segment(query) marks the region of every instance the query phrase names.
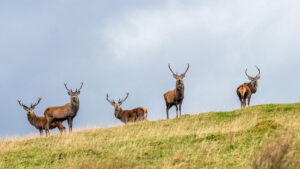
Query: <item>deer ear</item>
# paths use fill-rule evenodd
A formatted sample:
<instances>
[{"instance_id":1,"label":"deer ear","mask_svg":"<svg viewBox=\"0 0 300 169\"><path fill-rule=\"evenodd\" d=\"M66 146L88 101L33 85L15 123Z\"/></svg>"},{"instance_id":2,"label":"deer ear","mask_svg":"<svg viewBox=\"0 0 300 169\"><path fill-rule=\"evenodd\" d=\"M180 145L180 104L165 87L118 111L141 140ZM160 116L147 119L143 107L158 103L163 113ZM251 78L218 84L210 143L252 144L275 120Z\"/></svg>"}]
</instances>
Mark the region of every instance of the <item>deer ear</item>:
<instances>
[{"instance_id":1,"label":"deer ear","mask_svg":"<svg viewBox=\"0 0 300 169\"><path fill-rule=\"evenodd\" d=\"M71 95L71 92L69 90L68 95L72 96Z\"/></svg>"}]
</instances>

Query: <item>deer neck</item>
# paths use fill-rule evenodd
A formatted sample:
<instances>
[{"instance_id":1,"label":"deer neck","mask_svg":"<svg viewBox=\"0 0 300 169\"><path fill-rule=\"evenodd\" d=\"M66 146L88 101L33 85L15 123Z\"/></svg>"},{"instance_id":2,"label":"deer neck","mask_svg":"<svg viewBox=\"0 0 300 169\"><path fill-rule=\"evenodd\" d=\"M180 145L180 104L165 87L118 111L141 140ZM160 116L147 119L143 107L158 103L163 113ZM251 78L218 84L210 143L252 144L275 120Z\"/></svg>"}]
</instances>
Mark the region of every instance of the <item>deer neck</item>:
<instances>
[{"instance_id":1,"label":"deer neck","mask_svg":"<svg viewBox=\"0 0 300 169\"><path fill-rule=\"evenodd\" d=\"M116 118L121 119L120 113L121 114L123 111L121 107L118 111L116 108L114 114Z\"/></svg>"},{"instance_id":2,"label":"deer neck","mask_svg":"<svg viewBox=\"0 0 300 169\"><path fill-rule=\"evenodd\" d=\"M70 103L71 107L71 108L73 112L77 113L77 110L78 112L80 105L79 107L80 104L79 99L76 101L75 102L72 98Z\"/></svg>"},{"instance_id":3,"label":"deer neck","mask_svg":"<svg viewBox=\"0 0 300 169\"><path fill-rule=\"evenodd\" d=\"M176 86L176 91L175 89L176 93L176 97L179 98L183 98L184 96L184 85L182 85L181 89L177 84Z\"/></svg>"},{"instance_id":4,"label":"deer neck","mask_svg":"<svg viewBox=\"0 0 300 169\"><path fill-rule=\"evenodd\" d=\"M248 83L249 86L251 91L253 94L256 93L258 85L258 83L259 82L256 81Z\"/></svg>"},{"instance_id":5,"label":"deer neck","mask_svg":"<svg viewBox=\"0 0 300 169\"><path fill-rule=\"evenodd\" d=\"M31 125L36 126L37 122L37 119L36 115L32 115L28 114L27 116L28 120L29 121Z\"/></svg>"}]
</instances>

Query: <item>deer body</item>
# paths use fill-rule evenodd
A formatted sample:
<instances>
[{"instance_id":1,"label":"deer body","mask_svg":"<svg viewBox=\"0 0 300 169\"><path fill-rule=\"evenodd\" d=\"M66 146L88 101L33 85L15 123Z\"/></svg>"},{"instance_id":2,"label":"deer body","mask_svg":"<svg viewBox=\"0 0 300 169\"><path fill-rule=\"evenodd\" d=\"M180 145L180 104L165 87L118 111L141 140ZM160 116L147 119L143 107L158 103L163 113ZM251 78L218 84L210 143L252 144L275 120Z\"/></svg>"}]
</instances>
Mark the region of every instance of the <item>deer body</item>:
<instances>
[{"instance_id":1,"label":"deer body","mask_svg":"<svg viewBox=\"0 0 300 169\"><path fill-rule=\"evenodd\" d=\"M169 109L173 106L177 107L176 108L176 119L178 116L178 109L179 111L179 116L181 116L181 110L182 104L184 97L184 84L183 79L185 76L185 75L189 68L189 63L186 70L183 74L179 75L174 73L169 64L169 68L172 73L174 78L176 79L176 88L167 92L164 94L164 98L166 105L166 111L167 119L169 119Z\"/></svg>"},{"instance_id":2,"label":"deer body","mask_svg":"<svg viewBox=\"0 0 300 169\"><path fill-rule=\"evenodd\" d=\"M79 101L77 105L77 103L69 103L62 106L59 106L49 107L44 111L44 115L48 117L49 118L53 118L58 121L62 121L66 120L71 117L75 118L74 117L76 116L79 109Z\"/></svg>"},{"instance_id":3,"label":"deer body","mask_svg":"<svg viewBox=\"0 0 300 169\"><path fill-rule=\"evenodd\" d=\"M40 135L43 136L43 131L46 130L47 119L44 116L28 115L27 114L28 120L32 126L33 126L40 131ZM50 125L49 129L53 129L58 128L61 134L64 132L65 132L66 128L62 125L62 122L58 122L58 121L56 122L52 122Z\"/></svg>"},{"instance_id":4,"label":"deer body","mask_svg":"<svg viewBox=\"0 0 300 169\"><path fill-rule=\"evenodd\" d=\"M248 106L250 106L250 102L252 94L255 94L257 92L258 82L257 82L260 77L260 69L257 67L259 74L254 77L249 76L247 73L247 68L245 72L245 73L249 80L252 80L248 83L245 83L239 86L236 91L238 96L241 103L241 108L245 108L247 100L248 100Z\"/></svg>"},{"instance_id":5,"label":"deer body","mask_svg":"<svg viewBox=\"0 0 300 169\"><path fill-rule=\"evenodd\" d=\"M131 110L123 110L121 107L122 103L128 98L129 93L127 93L126 99L120 100L120 98L118 102L112 101L109 99L109 95L107 94L106 98L108 102L110 102L114 107L114 113L115 117L119 119L121 121L126 124L129 122L134 122L147 120L147 116L148 112L147 108L143 107L139 107Z\"/></svg>"},{"instance_id":6,"label":"deer body","mask_svg":"<svg viewBox=\"0 0 300 169\"><path fill-rule=\"evenodd\" d=\"M61 122L62 121L67 120L69 128L69 132L72 132L72 126L73 120L77 114L79 109L79 106L80 104L78 95L80 94L80 91L83 85L83 83L81 83L81 87L73 92L72 90L68 89L67 84L65 84L66 89L68 90L68 94L71 96L70 103L66 104L62 106L48 107L44 112L44 114L47 120L46 131L46 135L50 134L49 133L50 124L53 122L57 121Z\"/></svg>"},{"instance_id":7,"label":"deer body","mask_svg":"<svg viewBox=\"0 0 300 169\"><path fill-rule=\"evenodd\" d=\"M119 111L115 111L115 117L119 119L121 121L126 124L126 123L131 122L135 122L140 121L147 120L147 112L148 112L147 108L141 107L136 108L131 110L126 110L120 109Z\"/></svg>"},{"instance_id":8,"label":"deer body","mask_svg":"<svg viewBox=\"0 0 300 169\"><path fill-rule=\"evenodd\" d=\"M19 104L27 111L27 118L30 124L40 131L40 136L43 136L43 132L46 128L47 123L47 119L43 116L36 116L36 115L33 110L37 104L39 103L41 99L39 97L38 103L37 103L36 104L31 106L30 108L22 104L21 100L18 100ZM65 131L65 127L62 124L62 122L52 122L50 125L49 129L51 129L58 128L61 134Z\"/></svg>"}]
</instances>

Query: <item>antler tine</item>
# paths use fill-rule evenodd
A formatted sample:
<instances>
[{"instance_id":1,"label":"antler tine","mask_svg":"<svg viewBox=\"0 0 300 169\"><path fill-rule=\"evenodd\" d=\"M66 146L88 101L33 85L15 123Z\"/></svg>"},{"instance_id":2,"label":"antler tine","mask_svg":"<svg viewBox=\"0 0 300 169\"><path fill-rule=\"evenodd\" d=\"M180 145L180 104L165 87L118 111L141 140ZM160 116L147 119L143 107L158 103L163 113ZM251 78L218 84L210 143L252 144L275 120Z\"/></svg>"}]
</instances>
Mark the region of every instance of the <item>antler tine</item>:
<instances>
[{"instance_id":1,"label":"antler tine","mask_svg":"<svg viewBox=\"0 0 300 169\"><path fill-rule=\"evenodd\" d=\"M18 101L19 105L23 107L24 109L28 109L28 107L27 106L23 104L21 99L16 100Z\"/></svg>"},{"instance_id":2,"label":"antler tine","mask_svg":"<svg viewBox=\"0 0 300 169\"><path fill-rule=\"evenodd\" d=\"M125 101L126 101L129 95L128 91L126 94L126 97L125 98L121 100L119 98L119 103L121 103L121 104Z\"/></svg>"},{"instance_id":3,"label":"antler tine","mask_svg":"<svg viewBox=\"0 0 300 169\"><path fill-rule=\"evenodd\" d=\"M107 92L106 96L106 100L112 104L116 103L115 102L110 100L109 98L109 94Z\"/></svg>"},{"instance_id":4,"label":"antler tine","mask_svg":"<svg viewBox=\"0 0 300 169\"><path fill-rule=\"evenodd\" d=\"M79 89L76 89L76 92L80 92L80 90L81 90L83 86L83 82L81 82L81 85Z\"/></svg>"},{"instance_id":5,"label":"antler tine","mask_svg":"<svg viewBox=\"0 0 300 169\"><path fill-rule=\"evenodd\" d=\"M173 69L172 71L171 67L169 63L168 66L170 70L173 75L173 76L177 76L177 74L173 72Z\"/></svg>"},{"instance_id":6,"label":"antler tine","mask_svg":"<svg viewBox=\"0 0 300 169\"><path fill-rule=\"evenodd\" d=\"M247 74L247 69L246 67L245 73L249 80L252 80L254 78L250 76Z\"/></svg>"},{"instance_id":7,"label":"antler tine","mask_svg":"<svg viewBox=\"0 0 300 169\"><path fill-rule=\"evenodd\" d=\"M31 104L31 108L34 109L40 102L42 98L38 98L38 100L35 104Z\"/></svg>"},{"instance_id":8,"label":"antler tine","mask_svg":"<svg viewBox=\"0 0 300 169\"><path fill-rule=\"evenodd\" d=\"M24 106L21 99L19 99L17 100L20 106Z\"/></svg>"},{"instance_id":9,"label":"antler tine","mask_svg":"<svg viewBox=\"0 0 300 169\"><path fill-rule=\"evenodd\" d=\"M186 71L181 75L185 76L185 75L189 69L190 65L188 64L187 63L187 67Z\"/></svg>"},{"instance_id":10,"label":"antler tine","mask_svg":"<svg viewBox=\"0 0 300 169\"><path fill-rule=\"evenodd\" d=\"M67 83L64 83L64 85L68 92L72 92L72 90L71 90L67 87Z\"/></svg>"},{"instance_id":11,"label":"antler tine","mask_svg":"<svg viewBox=\"0 0 300 169\"><path fill-rule=\"evenodd\" d=\"M256 69L257 67L259 74L258 72L258 76L257 74L256 76L257 79L261 77L260 76L261 72L260 69L256 64Z\"/></svg>"}]
</instances>

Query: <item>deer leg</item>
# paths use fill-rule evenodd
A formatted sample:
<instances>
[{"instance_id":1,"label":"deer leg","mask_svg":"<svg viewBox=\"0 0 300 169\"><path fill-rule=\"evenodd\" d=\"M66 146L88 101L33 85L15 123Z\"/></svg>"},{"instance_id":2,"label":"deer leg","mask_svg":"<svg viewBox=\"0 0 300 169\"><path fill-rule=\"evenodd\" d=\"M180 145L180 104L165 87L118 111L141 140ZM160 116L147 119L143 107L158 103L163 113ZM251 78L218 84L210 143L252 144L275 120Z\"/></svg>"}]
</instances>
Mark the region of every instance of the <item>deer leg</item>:
<instances>
[{"instance_id":1,"label":"deer leg","mask_svg":"<svg viewBox=\"0 0 300 169\"><path fill-rule=\"evenodd\" d=\"M71 117L66 120L68 120L69 132L72 132L72 123L73 119Z\"/></svg>"},{"instance_id":2,"label":"deer leg","mask_svg":"<svg viewBox=\"0 0 300 169\"><path fill-rule=\"evenodd\" d=\"M241 103L241 108L242 110L245 106L245 98L243 95L242 97L240 93L238 93L238 96Z\"/></svg>"},{"instance_id":3,"label":"deer leg","mask_svg":"<svg viewBox=\"0 0 300 169\"><path fill-rule=\"evenodd\" d=\"M59 123L58 126L61 136L64 132L65 133L66 128L61 124L63 123Z\"/></svg>"},{"instance_id":4,"label":"deer leg","mask_svg":"<svg viewBox=\"0 0 300 169\"><path fill-rule=\"evenodd\" d=\"M45 132L46 130L46 136L49 136L50 134L49 130L50 126L51 123L53 119L48 117L46 117L47 119L46 127Z\"/></svg>"},{"instance_id":5,"label":"deer leg","mask_svg":"<svg viewBox=\"0 0 300 169\"><path fill-rule=\"evenodd\" d=\"M140 112L138 111L136 115L135 114L134 122L141 121L141 117L142 117Z\"/></svg>"},{"instance_id":6,"label":"deer leg","mask_svg":"<svg viewBox=\"0 0 300 169\"><path fill-rule=\"evenodd\" d=\"M66 133L66 128L64 127L60 128L59 129L61 135L65 133Z\"/></svg>"},{"instance_id":7,"label":"deer leg","mask_svg":"<svg viewBox=\"0 0 300 169\"><path fill-rule=\"evenodd\" d=\"M239 94L239 99L241 104L241 108L243 108L243 100L241 96Z\"/></svg>"},{"instance_id":8,"label":"deer leg","mask_svg":"<svg viewBox=\"0 0 300 169\"><path fill-rule=\"evenodd\" d=\"M61 135L62 135L63 131L59 126L58 128Z\"/></svg>"},{"instance_id":9,"label":"deer leg","mask_svg":"<svg viewBox=\"0 0 300 169\"><path fill-rule=\"evenodd\" d=\"M170 106L167 104L166 110L167 120L169 120L169 112Z\"/></svg>"},{"instance_id":10,"label":"deer leg","mask_svg":"<svg viewBox=\"0 0 300 169\"><path fill-rule=\"evenodd\" d=\"M243 110L244 107L244 99L242 97L241 102L241 106Z\"/></svg>"},{"instance_id":11,"label":"deer leg","mask_svg":"<svg viewBox=\"0 0 300 169\"><path fill-rule=\"evenodd\" d=\"M40 137L44 136L43 135L43 129L41 128L39 129L40 133Z\"/></svg>"},{"instance_id":12,"label":"deer leg","mask_svg":"<svg viewBox=\"0 0 300 169\"><path fill-rule=\"evenodd\" d=\"M66 129L62 124L63 130L64 135L66 133Z\"/></svg>"},{"instance_id":13,"label":"deer leg","mask_svg":"<svg viewBox=\"0 0 300 169\"><path fill-rule=\"evenodd\" d=\"M141 114L137 117L137 121L143 121L143 116L144 118L143 114Z\"/></svg>"},{"instance_id":14,"label":"deer leg","mask_svg":"<svg viewBox=\"0 0 300 169\"><path fill-rule=\"evenodd\" d=\"M248 100L248 108L250 105L251 95L250 97L249 95Z\"/></svg>"},{"instance_id":15,"label":"deer leg","mask_svg":"<svg viewBox=\"0 0 300 169\"><path fill-rule=\"evenodd\" d=\"M241 101L241 108L242 110L244 106L243 101L242 99Z\"/></svg>"},{"instance_id":16,"label":"deer leg","mask_svg":"<svg viewBox=\"0 0 300 169\"><path fill-rule=\"evenodd\" d=\"M180 112L179 116L181 116L181 107L182 103L180 103L179 106L179 112Z\"/></svg>"},{"instance_id":17,"label":"deer leg","mask_svg":"<svg viewBox=\"0 0 300 169\"><path fill-rule=\"evenodd\" d=\"M144 112L144 120L147 120L147 113L149 112Z\"/></svg>"},{"instance_id":18,"label":"deer leg","mask_svg":"<svg viewBox=\"0 0 300 169\"><path fill-rule=\"evenodd\" d=\"M178 105L176 103L175 107L176 105L176 118L178 118Z\"/></svg>"}]
</instances>

